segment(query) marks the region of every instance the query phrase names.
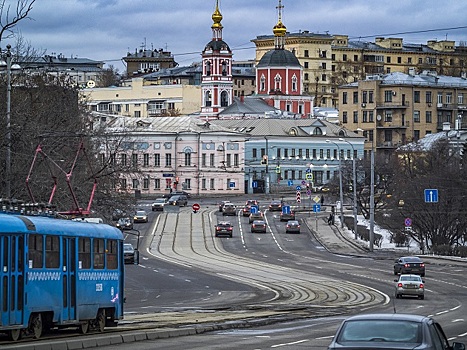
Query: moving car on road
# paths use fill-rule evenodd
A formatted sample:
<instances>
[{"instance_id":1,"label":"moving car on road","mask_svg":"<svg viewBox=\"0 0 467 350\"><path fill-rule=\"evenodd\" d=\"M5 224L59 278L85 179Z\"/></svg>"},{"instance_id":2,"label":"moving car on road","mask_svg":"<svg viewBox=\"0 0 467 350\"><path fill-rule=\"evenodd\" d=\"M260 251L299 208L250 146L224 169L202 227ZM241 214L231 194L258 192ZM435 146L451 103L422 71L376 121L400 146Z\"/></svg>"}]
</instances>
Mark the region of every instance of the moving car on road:
<instances>
[{"instance_id":1,"label":"moving car on road","mask_svg":"<svg viewBox=\"0 0 467 350\"><path fill-rule=\"evenodd\" d=\"M257 211L257 212L249 214L249 221L250 225L254 220L263 220L263 213L261 211Z\"/></svg>"},{"instance_id":2,"label":"moving car on road","mask_svg":"<svg viewBox=\"0 0 467 350\"><path fill-rule=\"evenodd\" d=\"M133 245L129 243L124 243L123 246L124 264L129 263L134 264L135 260L135 251Z\"/></svg>"},{"instance_id":3,"label":"moving car on road","mask_svg":"<svg viewBox=\"0 0 467 350\"><path fill-rule=\"evenodd\" d=\"M395 260L394 267L394 275L401 274L417 274L424 278L425 274L425 265L423 261L419 257L415 256L405 256Z\"/></svg>"},{"instance_id":4,"label":"moving car on road","mask_svg":"<svg viewBox=\"0 0 467 350\"><path fill-rule=\"evenodd\" d=\"M122 230L129 230L133 229L133 223L131 219L129 218L120 218L117 222L116 227Z\"/></svg>"},{"instance_id":5,"label":"moving car on road","mask_svg":"<svg viewBox=\"0 0 467 350\"><path fill-rule=\"evenodd\" d=\"M135 214L133 220L134 223L147 223L148 221L148 217L147 213L143 210L137 210Z\"/></svg>"},{"instance_id":6,"label":"moving car on road","mask_svg":"<svg viewBox=\"0 0 467 350\"><path fill-rule=\"evenodd\" d=\"M152 204L152 211L163 211L163 209L166 203L166 199L164 198L157 198Z\"/></svg>"},{"instance_id":7,"label":"moving car on road","mask_svg":"<svg viewBox=\"0 0 467 350\"><path fill-rule=\"evenodd\" d=\"M226 203L223 207L222 214L223 212L223 216L232 215L230 216L235 216L236 214L236 206L234 204L230 203Z\"/></svg>"},{"instance_id":8,"label":"moving car on road","mask_svg":"<svg viewBox=\"0 0 467 350\"><path fill-rule=\"evenodd\" d=\"M401 298L405 295L417 296L420 299L424 299L424 290L425 292L424 280L418 275L407 274L403 274L398 277L400 278L393 280L396 282L395 291L395 298Z\"/></svg>"},{"instance_id":9,"label":"moving car on road","mask_svg":"<svg viewBox=\"0 0 467 350\"><path fill-rule=\"evenodd\" d=\"M232 238L233 234L233 226L230 222L224 221L226 222L220 222L216 225L215 230L215 237L221 236L222 235L226 235Z\"/></svg>"},{"instance_id":10,"label":"moving car on road","mask_svg":"<svg viewBox=\"0 0 467 350\"><path fill-rule=\"evenodd\" d=\"M266 226L267 226L264 220L254 220L251 225L251 232L253 233L255 232L266 233Z\"/></svg>"},{"instance_id":11,"label":"moving car on road","mask_svg":"<svg viewBox=\"0 0 467 350\"><path fill-rule=\"evenodd\" d=\"M185 195L175 195L169 198L168 205L183 206L187 206L188 199L187 198Z\"/></svg>"},{"instance_id":12,"label":"moving car on road","mask_svg":"<svg viewBox=\"0 0 467 350\"><path fill-rule=\"evenodd\" d=\"M276 201L272 201L269 205L269 211L281 211L282 209L282 202L280 201L274 200Z\"/></svg>"},{"instance_id":13,"label":"moving car on road","mask_svg":"<svg viewBox=\"0 0 467 350\"><path fill-rule=\"evenodd\" d=\"M300 225L298 221L296 220L289 220L286 225L286 233L300 233Z\"/></svg>"},{"instance_id":14,"label":"moving car on road","mask_svg":"<svg viewBox=\"0 0 467 350\"><path fill-rule=\"evenodd\" d=\"M400 314L395 313L393 314L364 314L350 317L342 322L327 350L343 350L348 349L357 350L372 350L383 349L406 350L410 349L425 350L465 350L465 344L453 342L451 346L440 324L430 317L418 315Z\"/></svg>"},{"instance_id":15,"label":"moving car on road","mask_svg":"<svg viewBox=\"0 0 467 350\"><path fill-rule=\"evenodd\" d=\"M295 215L296 214L292 211L289 212L291 213L287 213L281 212L280 217L280 221L283 221L296 220Z\"/></svg>"}]
</instances>

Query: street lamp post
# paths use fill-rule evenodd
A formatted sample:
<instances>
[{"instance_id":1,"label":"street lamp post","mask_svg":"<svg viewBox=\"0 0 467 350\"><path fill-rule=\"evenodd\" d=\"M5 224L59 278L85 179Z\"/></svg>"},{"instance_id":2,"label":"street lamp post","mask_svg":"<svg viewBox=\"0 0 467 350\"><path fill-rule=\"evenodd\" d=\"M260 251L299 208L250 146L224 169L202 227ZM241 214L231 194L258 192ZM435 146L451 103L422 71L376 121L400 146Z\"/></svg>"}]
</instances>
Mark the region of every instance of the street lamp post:
<instances>
[{"instance_id":1,"label":"street lamp post","mask_svg":"<svg viewBox=\"0 0 467 350\"><path fill-rule=\"evenodd\" d=\"M357 231L358 225L358 221L357 217L358 213L357 206L357 198L356 177L356 167L355 150L353 145L348 141L342 138L339 139L339 140L347 143L351 146L352 150L352 155L353 177L353 207L354 225L354 229L355 239L359 238L358 237Z\"/></svg>"},{"instance_id":2,"label":"street lamp post","mask_svg":"<svg viewBox=\"0 0 467 350\"><path fill-rule=\"evenodd\" d=\"M341 228L344 228L344 224L343 205L343 194L342 175L342 170L341 161L340 148L338 144L330 140L326 140L327 143L332 143L336 146L338 150L339 166L339 176L340 196L340 214Z\"/></svg>"},{"instance_id":3,"label":"street lamp post","mask_svg":"<svg viewBox=\"0 0 467 350\"><path fill-rule=\"evenodd\" d=\"M6 98L7 102L6 109L6 147L7 145L6 154L5 177L6 182L5 189L7 199L11 197L11 46L7 44L6 59L7 87L7 91Z\"/></svg>"}]
</instances>

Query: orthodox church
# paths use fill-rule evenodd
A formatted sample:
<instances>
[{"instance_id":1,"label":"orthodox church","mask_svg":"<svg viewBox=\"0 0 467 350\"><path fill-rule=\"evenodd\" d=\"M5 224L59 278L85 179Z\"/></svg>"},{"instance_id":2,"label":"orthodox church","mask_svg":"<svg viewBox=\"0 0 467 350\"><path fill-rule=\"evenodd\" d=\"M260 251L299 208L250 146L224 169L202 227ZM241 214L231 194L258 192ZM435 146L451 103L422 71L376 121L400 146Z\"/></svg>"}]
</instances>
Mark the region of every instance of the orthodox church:
<instances>
[{"instance_id":1,"label":"orthodox church","mask_svg":"<svg viewBox=\"0 0 467 350\"><path fill-rule=\"evenodd\" d=\"M216 7L212 17L214 23L212 24L213 37L202 52L203 71L201 84L202 90L202 100L200 118L205 119L227 119L273 117L307 118L312 114L313 104L313 96L302 94L302 67L294 53L285 49L285 41L287 29L282 20L282 0L279 0L278 11L278 22L273 28L275 43L275 48L269 51L261 58L256 67L256 90L254 95L237 98L233 98L232 61L232 51L222 38L222 16L219 9L219 0L216 0Z\"/></svg>"}]
</instances>

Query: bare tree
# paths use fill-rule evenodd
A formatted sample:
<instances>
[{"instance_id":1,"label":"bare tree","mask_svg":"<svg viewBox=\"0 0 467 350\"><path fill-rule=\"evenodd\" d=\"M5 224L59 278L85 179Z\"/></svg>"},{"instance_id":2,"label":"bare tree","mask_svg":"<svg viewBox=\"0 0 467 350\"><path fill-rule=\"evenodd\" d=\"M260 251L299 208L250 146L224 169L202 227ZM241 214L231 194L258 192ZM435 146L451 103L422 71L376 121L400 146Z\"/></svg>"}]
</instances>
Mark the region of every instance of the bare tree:
<instances>
[{"instance_id":1,"label":"bare tree","mask_svg":"<svg viewBox=\"0 0 467 350\"><path fill-rule=\"evenodd\" d=\"M0 44L3 39L12 37L14 34L13 30L21 20L26 19L30 19L29 15L31 11L36 0L19 0L13 1L13 4L11 4L6 0L0 0ZM12 5L16 2L16 6Z\"/></svg>"}]
</instances>

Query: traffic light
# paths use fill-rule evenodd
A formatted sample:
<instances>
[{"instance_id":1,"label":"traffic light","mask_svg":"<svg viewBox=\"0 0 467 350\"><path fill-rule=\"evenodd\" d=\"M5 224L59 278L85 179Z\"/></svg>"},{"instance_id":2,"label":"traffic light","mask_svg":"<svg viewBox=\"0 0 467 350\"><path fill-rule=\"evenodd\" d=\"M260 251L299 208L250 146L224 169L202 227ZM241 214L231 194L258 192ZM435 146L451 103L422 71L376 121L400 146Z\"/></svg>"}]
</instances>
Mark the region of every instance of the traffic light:
<instances>
[{"instance_id":1,"label":"traffic light","mask_svg":"<svg viewBox=\"0 0 467 350\"><path fill-rule=\"evenodd\" d=\"M310 188L310 184L308 183L306 183L306 190L308 191Z\"/></svg>"},{"instance_id":2,"label":"traffic light","mask_svg":"<svg viewBox=\"0 0 467 350\"><path fill-rule=\"evenodd\" d=\"M268 163L268 157L267 155L263 155L261 162L262 165L267 165Z\"/></svg>"}]
</instances>

